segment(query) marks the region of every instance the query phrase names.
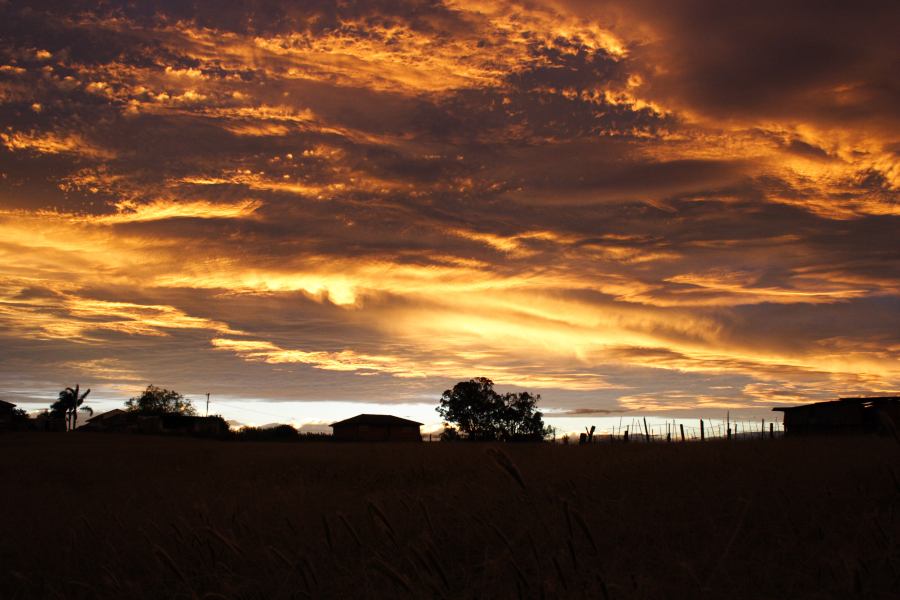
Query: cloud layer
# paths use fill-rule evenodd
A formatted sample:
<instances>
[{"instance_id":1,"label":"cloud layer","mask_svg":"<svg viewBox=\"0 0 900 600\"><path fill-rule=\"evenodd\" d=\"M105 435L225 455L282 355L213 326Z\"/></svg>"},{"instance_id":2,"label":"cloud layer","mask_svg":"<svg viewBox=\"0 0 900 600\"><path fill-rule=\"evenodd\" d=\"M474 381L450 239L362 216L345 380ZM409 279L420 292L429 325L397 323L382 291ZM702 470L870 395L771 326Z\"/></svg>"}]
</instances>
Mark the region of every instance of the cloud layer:
<instances>
[{"instance_id":1,"label":"cloud layer","mask_svg":"<svg viewBox=\"0 0 900 600\"><path fill-rule=\"evenodd\" d=\"M2 2L0 15L0 392L15 400L44 398L77 379L113 397L150 383L243 400L430 402L457 379L488 375L503 386L539 391L547 407L579 414L631 411L763 410L775 404L861 393L896 392L900 386L900 79L900 13L895 2L836 5L761 2L741 8L705 0L537 3L415 0L402 2L158 2L152 3Z\"/></svg>"}]
</instances>

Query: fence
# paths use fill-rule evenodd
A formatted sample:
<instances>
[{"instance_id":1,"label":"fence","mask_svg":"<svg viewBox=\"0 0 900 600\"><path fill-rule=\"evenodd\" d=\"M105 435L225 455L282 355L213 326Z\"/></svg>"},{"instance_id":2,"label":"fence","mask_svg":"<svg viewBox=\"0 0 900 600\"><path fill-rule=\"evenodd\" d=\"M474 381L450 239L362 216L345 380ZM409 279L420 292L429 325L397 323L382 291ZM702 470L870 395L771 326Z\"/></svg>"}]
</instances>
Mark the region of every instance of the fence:
<instances>
[{"instance_id":1,"label":"fence","mask_svg":"<svg viewBox=\"0 0 900 600\"><path fill-rule=\"evenodd\" d=\"M694 421L695 425L685 425L686 420L680 419L660 423L648 424L645 418L632 418L630 422L589 433L581 433L577 443L594 443L620 441L625 442L685 442L690 441L772 439L782 437L784 433L783 423L778 421L718 420L701 419ZM558 443L571 443L571 437L564 435L552 440Z\"/></svg>"}]
</instances>

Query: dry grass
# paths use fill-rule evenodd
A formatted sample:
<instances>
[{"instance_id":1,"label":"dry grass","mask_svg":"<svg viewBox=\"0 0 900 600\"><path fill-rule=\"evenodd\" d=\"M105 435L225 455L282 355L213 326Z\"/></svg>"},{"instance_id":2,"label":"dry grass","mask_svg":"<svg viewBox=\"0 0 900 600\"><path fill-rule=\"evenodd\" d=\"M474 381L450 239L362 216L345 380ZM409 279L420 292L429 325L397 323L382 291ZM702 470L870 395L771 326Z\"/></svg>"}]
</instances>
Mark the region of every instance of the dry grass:
<instances>
[{"instance_id":1,"label":"dry grass","mask_svg":"<svg viewBox=\"0 0 900 600\"><path fill-rule=\"evenodd\" d=\"M900 446L890 439L777 440L736 443L565 446L533 445L494 447L460 444L380 445L298 444L239 444L183 439L93 434L13 434L0 436L3 455L0 536L0 598L161 598L515 597L666 598L895 598L900 579Z\"/></svg>"}]
</instances>

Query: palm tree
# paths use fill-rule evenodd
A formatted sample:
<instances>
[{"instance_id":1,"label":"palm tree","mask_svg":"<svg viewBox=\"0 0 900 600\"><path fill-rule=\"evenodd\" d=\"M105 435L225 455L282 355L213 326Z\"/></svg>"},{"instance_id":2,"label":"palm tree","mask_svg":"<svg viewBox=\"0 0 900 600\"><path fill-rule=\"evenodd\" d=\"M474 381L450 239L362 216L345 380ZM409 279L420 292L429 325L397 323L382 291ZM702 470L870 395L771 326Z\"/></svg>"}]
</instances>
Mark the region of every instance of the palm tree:
<instances>
[{"instance_id":1,"label":"palm tree","mask_svg":"<svg viewBox=\"0 0 900 600\"><path fill-rule=\"evenodd\" d=\"M66 420L66 426L68 431L75 430L77 423L77 416L79 409L93 415L93 411L90 407L82 406L83 402L90 392L90 389L79 395L79 384L73 389L68 387L58 393L58 400L51 405L51 414L60 415L64 415Z\"/></svg>"}]
</instances>

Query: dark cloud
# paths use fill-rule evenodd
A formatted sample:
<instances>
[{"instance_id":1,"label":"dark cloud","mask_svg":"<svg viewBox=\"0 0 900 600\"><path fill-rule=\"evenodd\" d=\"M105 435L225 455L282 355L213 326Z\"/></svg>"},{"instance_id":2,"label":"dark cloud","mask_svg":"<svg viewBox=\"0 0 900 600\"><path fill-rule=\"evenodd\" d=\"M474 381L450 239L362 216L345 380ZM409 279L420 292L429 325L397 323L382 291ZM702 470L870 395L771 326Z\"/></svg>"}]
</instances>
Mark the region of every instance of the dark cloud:
<instances>
[{"instance_id":1,"label":"dark cloud","mask_svg":"<svg viewBox=\"0 0 900 600\"><path fill-rule=\"evenodd\" d=\"M793 153L803 156L818 159L829 159L830 157L826 150L814 145L804 142L801 140L794 139L787 145L786 150Z\"/></svg>"},{"instance_id":2,"label":"dark cloud","mask_svg":"<svg viewBox=\"0 0 900 600\"><path fill-rule=\"evenodd\" d=\"M833 125L854 121L889 122L895 129L899 123L897 70L900 45L894 32L900 28L900 6L889 0L870 0L855 3L802 1L786 2L767 1L735 4L703 0L672 2L641 0L636 2L599 4L566 0L563 4L612 24L626 35L647 38L643 44L635 47L635 61L646 61L649 87L659 99L675 100L708 114L729 118L751 116L790 117L802 120L819 119ZM650 72L656 65L666 69L661 75Z\"/></svg>"},{"instance_id":3,"label":"dark cloud","mask_svg":"<svg viewBox=\"0 0 900 600\"><path fill-rule=\"evenodd\" d=\"M577 409L566 410L561 413L555 413L564 416L571 417L574 416L599 416L612 414L615 411L604 409L582 408L575 408Z\"/></svg>"}]
</instances>

